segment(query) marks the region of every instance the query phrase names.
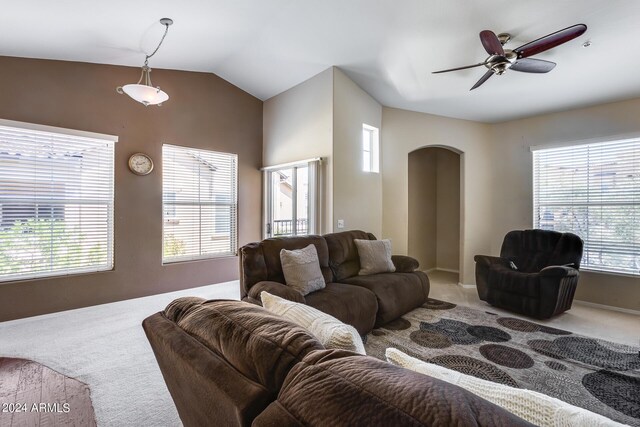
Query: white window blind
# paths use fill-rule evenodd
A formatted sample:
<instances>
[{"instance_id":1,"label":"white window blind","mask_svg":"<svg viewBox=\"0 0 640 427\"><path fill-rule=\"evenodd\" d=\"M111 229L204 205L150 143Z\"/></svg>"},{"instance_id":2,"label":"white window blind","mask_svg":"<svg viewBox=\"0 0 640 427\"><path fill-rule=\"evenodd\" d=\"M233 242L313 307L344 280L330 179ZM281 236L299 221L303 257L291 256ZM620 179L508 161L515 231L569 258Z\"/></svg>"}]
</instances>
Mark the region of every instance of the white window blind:
<instances>
[{"instance_id":1,"label":"white window blind","mask_svg":"<svg viewBox=\"0 0 640 427\"><path fill-rule=\"evenodd\" d=\"M533 151L534 196L534 227L578 234L585 242L582 267L595 270L640 275L640 139L623 140Z\"/></svg>"},{"instance_id":2,"label":"white window blind","mask_svg":"<svg viewBox=\"0 0 640 427\"><path fill-rule=\"evenodd\" d=\"M235 255L237 251L237 155L164 144L163 152L163 262L168 263L180 261Z\"/></svg>"},{"instance_id":3,"label":"white window blind","mask_svg":"<svg viewBox=\"0 0 640 427\"><path fill-rule=\"evenodd\" d=\"M107 270L113 269L114 147L116 137L27 124L17 125L5 125L14 122L0 121L0 281L8 281Z\"/></svg>"}]
</instances>

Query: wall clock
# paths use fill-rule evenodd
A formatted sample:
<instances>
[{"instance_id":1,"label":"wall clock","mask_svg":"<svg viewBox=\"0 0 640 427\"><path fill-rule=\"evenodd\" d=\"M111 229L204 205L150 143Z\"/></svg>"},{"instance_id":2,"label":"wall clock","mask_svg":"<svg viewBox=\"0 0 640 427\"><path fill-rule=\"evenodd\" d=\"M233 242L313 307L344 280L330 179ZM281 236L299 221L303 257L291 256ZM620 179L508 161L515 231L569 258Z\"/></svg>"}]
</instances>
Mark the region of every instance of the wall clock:
<instances>
[{"instance_id":1,"label":"wall clock","mask_svg":"<svg viewBox=\"0 0 640 427\"><path fill-rule=\"evenodd\" d=\"M153 170L154 165L152 159L147 155L143 153L136 153L130 156L128 163L129 168L134 174L142 176L147 175Z\"/></svg>"}]
</instances>

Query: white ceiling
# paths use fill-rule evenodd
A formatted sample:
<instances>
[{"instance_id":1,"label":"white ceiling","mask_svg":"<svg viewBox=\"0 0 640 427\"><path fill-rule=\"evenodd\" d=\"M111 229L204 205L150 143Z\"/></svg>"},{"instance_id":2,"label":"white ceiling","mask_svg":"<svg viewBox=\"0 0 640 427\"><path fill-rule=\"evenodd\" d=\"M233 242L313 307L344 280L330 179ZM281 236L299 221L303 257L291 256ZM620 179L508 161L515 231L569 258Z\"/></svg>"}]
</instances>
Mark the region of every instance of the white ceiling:
<instances>
[{"instance_id":1,"label":"white ceiling","mask_svg":"<svg viewBox=\"0 0 640 427\"><path fill-rule=\"evenodd\" d=\"M261 99L265 100L309 78L333 65L340 67L359 85L384 105L452 117L488 122L494 122L640 96L640 58L634 44L640 40L640 0L632 0L222 0L2 0L0 18L0 55L139 66L158 41L164 29L157 19L167 16L175 21L161 50L150 62L150 67L209 72L214 73ZM514 41L506 46L513 48L544 35L577 23L586 23L589 28L582 37L535 57L559 63L551 73L538 75L512 72L493 77L479 89L469 92L469 88L483 75L484 67L433 76L431 71L481 62L487 57L480 43L478 33L485 29L512 34ZM582 42L592 40L591 48L582 48Z\"/></svg>"}]
</instances>

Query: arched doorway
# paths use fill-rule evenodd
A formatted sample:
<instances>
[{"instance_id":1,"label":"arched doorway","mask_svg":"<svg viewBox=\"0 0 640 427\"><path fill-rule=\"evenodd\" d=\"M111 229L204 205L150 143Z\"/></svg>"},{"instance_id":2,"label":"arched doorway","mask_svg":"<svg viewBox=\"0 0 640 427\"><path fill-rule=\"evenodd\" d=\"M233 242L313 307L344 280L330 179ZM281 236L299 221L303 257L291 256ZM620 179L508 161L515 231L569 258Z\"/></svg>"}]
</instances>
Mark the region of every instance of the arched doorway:
<instances>
[{"instance_id":1,"label":"arched doorway","mask_svg":"<svg viewBox=\"0 0 640 427\"><path fill-rule=\"evenodd\" d=\"M409 194L408 205L408 253L418 259L422 270L427 271L438 270L455 274L459 274L461 254L461 165L461 153L445 147L429 146L410 152L408 156L408 188Z\"/></svg>"}]
</instances>

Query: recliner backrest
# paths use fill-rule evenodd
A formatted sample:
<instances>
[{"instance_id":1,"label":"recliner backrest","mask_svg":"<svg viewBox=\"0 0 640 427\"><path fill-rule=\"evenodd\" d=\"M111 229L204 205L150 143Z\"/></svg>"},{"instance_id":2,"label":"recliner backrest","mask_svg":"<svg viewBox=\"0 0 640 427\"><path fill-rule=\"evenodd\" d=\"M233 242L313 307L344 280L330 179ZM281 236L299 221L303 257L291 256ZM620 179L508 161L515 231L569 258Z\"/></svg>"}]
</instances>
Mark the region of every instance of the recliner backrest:
<instances>
[{"instance_id":1,"label":"recliner backrest","mask_svg":"<svg viewBox=\"0 0 640 427\"><path fill-rule=\"evenodd\" d=\"M579 268L582 255L582 240L577 236L571 233L564 233L548 230L533 229L531 230L519 230L511 231L505 236L501 250L501 257L513 261L519 271L530 273L538 272L549 265L562 265L573 264L575 268Z\"/></svg>"},{"instance_id":2,"label":"recliner backrest","mask_svg":"<svg viewBox=\"0 0 640 427\"><path fill-rule=\"evenodd\" d=\"M353 230L328 234L324 236L328 246L330 258L329 265L333 273L335 282L358 275L360 268L359 255L354 241L355 239L370 240L376 240L375 235L359 230Z\"/></svg>"},{"instance_id":3,"label":"recliner backrest","mask_svg":"<svg viewBox=\"0 0 640 427\"><path fill-rule=\"evenodd\" d=\"M240 272L241 298L247 296L248 290L256 283L263 281L273 281L285 284L280 257L281 249L292 250L301 249L313 244L316 248L318 255L320 267L326 283L332 282L333 275L329 265L329 255L327 243L322 236L310 235L311 236L271 238L258 242L248 244L240 248Z\"/></svg>"}]
</instances>

